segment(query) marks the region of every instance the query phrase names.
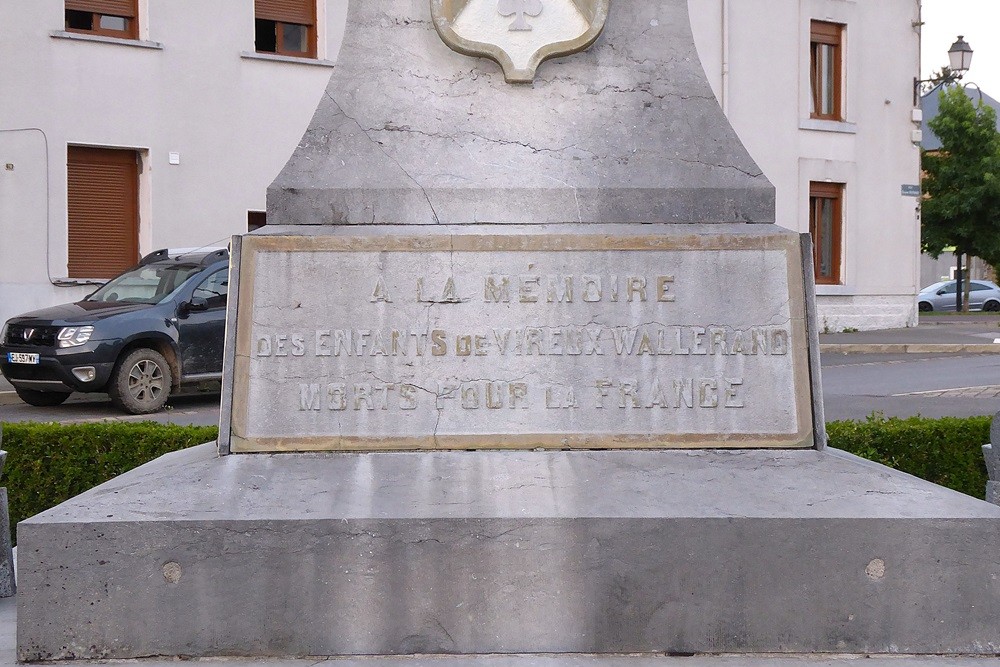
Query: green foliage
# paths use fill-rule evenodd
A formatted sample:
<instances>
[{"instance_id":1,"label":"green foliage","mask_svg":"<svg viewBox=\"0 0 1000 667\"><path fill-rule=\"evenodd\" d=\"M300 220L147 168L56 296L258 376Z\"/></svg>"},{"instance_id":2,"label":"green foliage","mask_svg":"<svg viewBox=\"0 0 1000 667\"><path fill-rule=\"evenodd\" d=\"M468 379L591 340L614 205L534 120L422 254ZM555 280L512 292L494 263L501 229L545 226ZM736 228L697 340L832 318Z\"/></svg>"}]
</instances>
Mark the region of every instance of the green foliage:
<instances>
[{"instance_id":1,"label":"green foliage","mask_svg":"<svg viewBox=\"0 0 1000 667\"><path fill-rule=\"evenodd\" d=\"M992 264L1000 263L1000 134L997 130L996 111L981 102L975 105L961 86L942 88L940 95L940 112L928 124L942 142L941 151L922 153L924 200L922 206L922 249L936 258L949 247L954 246L958 252L977 256Z\"/></svg>"},{"instance_id":2,"label":"green foliage","mask_svg":"<svg viewBox=\"0 0 1000 667\"><path fill-rule=\"evenodd\" d=\"M916 417L907 419L889 418L874 414L865 421L841 421L828 423L829 445L855 454L977 498L984 499L988 476L981 447L989 442L991 417L952 418L932 419Z\"/></svg>"},{"instance_id":3,"label":"green foliage","mask_svg":"<svg viewBox=\"0 0 1000 667\"><path fill-rule=\"evenodd\" d=\"M54 506L110 479L164 454L217 439L217 427L186 427L149 422L137 423L106 422L74 425L27 423L4 423L2 446L8 453L2 483L8 490L12 532L17 522Z\"/></svg>"}]
</instances>

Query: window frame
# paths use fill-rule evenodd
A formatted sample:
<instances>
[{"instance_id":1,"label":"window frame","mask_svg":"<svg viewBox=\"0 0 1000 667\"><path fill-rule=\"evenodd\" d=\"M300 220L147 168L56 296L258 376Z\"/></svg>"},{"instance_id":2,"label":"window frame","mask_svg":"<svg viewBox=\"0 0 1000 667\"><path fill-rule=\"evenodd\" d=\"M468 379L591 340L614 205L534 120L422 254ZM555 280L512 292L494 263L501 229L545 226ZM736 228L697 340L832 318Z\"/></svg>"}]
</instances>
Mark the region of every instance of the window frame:
<instances>
[{"instance_id":1,"label":"window frame","mask_svg":"<svg viewBox=\"0 0 1000 667\"><path fill-rule=\"evenodd\" d=\"M842 285L843 238L846 183L818 182L814 181L809 183L809 229L813 242L814 279L817 285ZM821 257L825 241L821 223L822 208L817 204L822 201L831 201L833 206L831 248L830 275L821 275Z\"/></svg>"},{"instance_id":2,"label":"window frame","mask_svg":"<svg viewBox=\"0 0 1000 667\"><path fill-rule=\"evenodd\" d=\"M259 0L255 4L254 10L255 28L254 51L259 54L269 54L297 58L316 59L318 55L318 15L317 0L309 0L303 4L308 7L308 12L305 16L309 19L310 23L303 23L297 20L293 20L288 16L282 16L280 11L272 9L263 16L259 16ZM303 52L287 50L284 43L284 26L300 26L306 29L307 50ZM274 24L275 36L274 34L275 50L260 50L256 37L258 21L266 21Z\"/></svg>"},{"instance_id":3,"label":"window frame","mask_svg":"<svg viewBox=\"0 0 1000 667\"><path fill-rule=\"evenodd\" d=\"M100 36L131 40L139 40L139 27L138 0L129 0L131 8L131 15L127 16L117 13L69 9L64 0L64 30L69 33ZM92 29L71 28L66 15L69 11L78 11L91 14ZM100 28L100 19L103 16L123 18L127 21L127 29L122 31Z\"/></svg>"},{"instance_id":4,"label":"window frame","mask_svg":"<svg viewBox=\"0 0 1000 667\"><path fill-rule=\"evenodd\" d=\"M820 120L845 121L844 104L844 37L846 30L846 24L824 21L812 20L810 24L810 118ZM832 78L832 113L822 113L821 106L824 79L821 64L820 53L823 47L830 47L833 67Z\"/></svg>"}]
</instances>

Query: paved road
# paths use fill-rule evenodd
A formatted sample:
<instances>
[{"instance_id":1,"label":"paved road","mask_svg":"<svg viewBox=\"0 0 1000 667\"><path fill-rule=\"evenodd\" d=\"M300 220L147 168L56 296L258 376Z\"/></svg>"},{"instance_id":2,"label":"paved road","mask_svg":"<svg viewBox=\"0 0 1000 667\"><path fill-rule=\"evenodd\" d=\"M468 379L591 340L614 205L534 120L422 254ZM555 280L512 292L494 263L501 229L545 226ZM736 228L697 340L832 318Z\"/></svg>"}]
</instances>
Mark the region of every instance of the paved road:
<instances>
[{"instance_id":1,"label":"paved road","mask_svg":"<svg viewBox=\"0 0 1000 667\"><path fill-rule=\"evenodd\" d=\"M823 381L827 420L862 419L874 412L903 417L918 415L929 417L991 415L1000 410L1000 355L918 355L914 354L882 355L869 354L857 355L823 354ZM213 425L218 423L218 393L172 399L167 410L155 415L140 417L119 414L106 398L96 395L75 397L69 402L56 408L35 408L21 404L0 406L0 421L38 421L83 422L111 419L130 421L153 420L163 423Z\"/></svg>"},{"instance_id":2,"label":"paved road","mask_svg":"<svg viewBox=\"0 0 1000 667\"><path fill-rule=\"evenodd\" d=\"M822 361L824 396L827 420L862 419L874 412L881 412L887 416L909 417L918 415L929 417L992 415L1000 410L1000 355L850 355L824 354Z\"/></svg>"}]
</instances>

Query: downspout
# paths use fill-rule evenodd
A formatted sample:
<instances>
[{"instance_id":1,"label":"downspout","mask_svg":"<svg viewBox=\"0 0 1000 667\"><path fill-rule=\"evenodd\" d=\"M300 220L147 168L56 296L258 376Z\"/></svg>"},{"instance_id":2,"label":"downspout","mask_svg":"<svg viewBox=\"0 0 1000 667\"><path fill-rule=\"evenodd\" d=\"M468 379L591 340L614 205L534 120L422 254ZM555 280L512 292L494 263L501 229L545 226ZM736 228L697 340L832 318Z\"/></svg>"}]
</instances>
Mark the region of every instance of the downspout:
<instances>
[{"instance_id":1,"label":"downspout","mask_svg":"<svg viewBox=\"0 0 1000 667\"><path fill-rule=\"evenodd\" d=\"M721 101L723 112L728 118L729 112L729 84L730 64L729 60L730 42L730 0L722 0L721 9L722 33L721 46L722 52L721 56L722 70Z\"/></svg>"}]
</instances>

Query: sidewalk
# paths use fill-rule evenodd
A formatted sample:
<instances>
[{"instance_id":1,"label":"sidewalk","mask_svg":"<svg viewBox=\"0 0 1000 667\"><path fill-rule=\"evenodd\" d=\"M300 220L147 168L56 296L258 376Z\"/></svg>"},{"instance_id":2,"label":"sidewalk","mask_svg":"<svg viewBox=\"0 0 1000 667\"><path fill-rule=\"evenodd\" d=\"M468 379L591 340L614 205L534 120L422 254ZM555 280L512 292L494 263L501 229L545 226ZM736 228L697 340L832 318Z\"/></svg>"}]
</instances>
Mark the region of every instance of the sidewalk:
<instances>
[{"instance_id":1,"label":"sidewalk","mask_svg":"<svg viewBox=\"0 0 1000 667\"><path fill-rule=\"evenodd\" d=\"M13 386L0 374L0 406L10 405L18 403L19 399L14 392Z\"/></svg>"},{"instance_id":2,"label":"sidewalk","mask_svg":"<svg viewBox=\"0 0 1000 667\"><path fill-rule=\"evenodd\" d=\"M820 335L821 352L851 354L942 353L1000 353L1000 318L990 314L982 316L939 316L921 317L919 326L910 328L844 333L829 333Z\"/></svg>"}]
</instances>

